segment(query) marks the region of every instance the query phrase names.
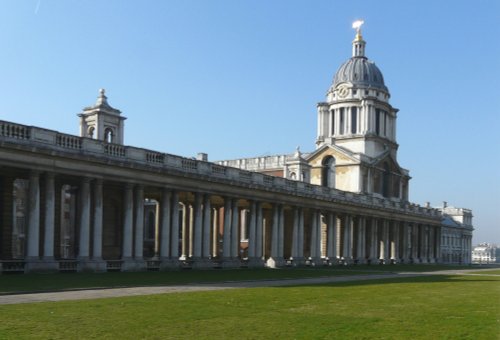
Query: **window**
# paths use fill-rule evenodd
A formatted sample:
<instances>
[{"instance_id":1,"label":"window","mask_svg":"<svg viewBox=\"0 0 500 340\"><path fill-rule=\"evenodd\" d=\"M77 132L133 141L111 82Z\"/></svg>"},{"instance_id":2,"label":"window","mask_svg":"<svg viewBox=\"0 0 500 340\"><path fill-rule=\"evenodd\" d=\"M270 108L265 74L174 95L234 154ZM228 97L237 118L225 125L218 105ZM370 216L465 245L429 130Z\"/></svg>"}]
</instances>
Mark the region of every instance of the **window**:
<instances>
[{"instance_id":1,"label":"window","mask_svg":"<svg viewBox=\"0 0 500 340\"><path fill-rule=\"evenodd\" d=\"M383 128L384 132L383 131L384 136L387 136L387 125L388 121L387 118L387 114L385 114L385 111L383 115L384 121L384 125L383 123L384 129Z\"/></svg>"},{"instance_id":2,"label":"window","mask_svg":"<svg viewBox=\"0 0 500 340\"><path fill-rule=\"evenodd\" d=\"M356 134L357 132L357 107L352 107L351 110L351 132L352 134Z\"/></svg>"},{"instance_id":3,"label":"window","mask_svg":"<svg viewBox=\"0 0 500 340\"><path fill-rule=\"evenodd\" d=\"M109 143L113 143L114 141L114 137L113 130L110 128L106 128L105 131L104 136L104 140Z\"/></svg>"},{"instance_id":4,"label":"window","mask_svg":"<svg viewBox=\"0 0 500 340\"><path fill-rule=\"evenodd\" d=\"M95 129L93 126L91 126L88 128L87 135L89 138L93 138Z\"/></svg>"},{"instance_id":5,"label":"window","mask_svg":"<svg viewBox=\"0 0 500 340\"><path fill-rule=\"evenodd\" d=\"M390 172L389 165L386 163L384 163L384 168L382 182L382 195L385 197L389 197L391 196L390 189Z\"/></svg>"},{"instance_id":6,"label":"window","mask_svg":"<svg viewBox=\"0 0 500 340\"><path fill-rule=\"evenodd\" d=\"M335 187L335 158L332 156L326 156L322 161L322 177L321 175L322 186L333 188Z\"/></svg>"},{"instance_id":7,"label":"window","mask_svg":"<svg viewBox=\"0 0 500 340\"><path fill-rule=\"evenodd\" d=\"M340 135L344 134L344 108L340 108L339 113L339 133Z\"/></svg>"},{"instance_id":8,"label":"window","mask_svg":"<svg viewBox=\"0 0 500 340\"><path fill-rule=\"evenodd\" d=\"M335 110L332 110L331 113L331 118L332 116L331 123L331 135L335 135Z\"/></svg>"},{"instance_id":9,"label":"window","mask_svg":"<svg viewBox=\"0 0 500 340\"><path fill-rule=\"evenodd\" d=\"M375 130L377 135L380 135L380 114L381 114L379 109L376 109L375 126Z\"/></svg>"}]
</instances>

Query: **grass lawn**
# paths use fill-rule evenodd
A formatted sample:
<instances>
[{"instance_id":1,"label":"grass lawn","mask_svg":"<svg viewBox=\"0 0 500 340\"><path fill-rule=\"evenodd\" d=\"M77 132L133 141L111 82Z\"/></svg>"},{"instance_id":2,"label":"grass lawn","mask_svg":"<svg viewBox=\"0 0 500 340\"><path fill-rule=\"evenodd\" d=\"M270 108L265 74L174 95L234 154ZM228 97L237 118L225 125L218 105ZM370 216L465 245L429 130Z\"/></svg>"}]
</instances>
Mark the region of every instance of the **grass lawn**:
<instances>
[{"instance_id":1,"label":"grass lawn","mask_svg":"<svg viewBox=\"0 0 500 340\"><path fill-rule=\"evenodd\" d=\"M0 306L0 339L40 338L50 339L101 338L126 339L153 338L158 339L385 339L497 339L500 332L500 278L493 276L431 276L424 277L293 287L241 289L223 291L170 294L93 300L57 302Z\"/></svg>"},{"instance_id":2,"label":"grass lawn","mask_svg":"<svg viewBox=\"0 0 500 340\"><path fill-rule=\"evenodd\" d=\"M214 270L185 270L160 272L118 273L74 273L52 274L23 274L0 275L0 294L15 292L36 291L45 291L71 289L105 287L121 287L167 285L198 282L211 282L294 278L365 274L375 271L387 272L402 271L430 271L446 269L471 268L466 266L420 265L400 265L372 266L365 265L361 266L343 266L311 268L289 269L236 269Z\"/></svg>"}]
</instances>

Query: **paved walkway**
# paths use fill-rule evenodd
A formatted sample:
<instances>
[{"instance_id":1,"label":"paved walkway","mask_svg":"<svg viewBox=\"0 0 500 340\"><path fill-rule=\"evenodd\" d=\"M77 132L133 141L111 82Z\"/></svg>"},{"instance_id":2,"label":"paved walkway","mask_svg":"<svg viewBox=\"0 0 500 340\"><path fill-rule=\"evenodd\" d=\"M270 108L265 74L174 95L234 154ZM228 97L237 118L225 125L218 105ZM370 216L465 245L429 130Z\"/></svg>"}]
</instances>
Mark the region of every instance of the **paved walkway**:
<instances>
[{"instance_id":1,"label":"paved walkway","mask_svg":"<svg viewBox=\"0 0 500 340\"><path fill-rule=\"evenodd\" d=\"M263 287L270 287L323 284L328 283L360 281L393 278L413 277L435 275L477 275L500 276L495 274L482 274L477 270L448 270L416 273L412 272L390 273L378 273L362 275L322 277L316 278L288 279L228 282L188 284L180 285L119 288L88 289L39 293L26 293L18 294L0 295L0 304L11 304L74 300L107 298L118 297L147 295L201 291L211 291L244 288Z\"/></svg>"}]
</instances>

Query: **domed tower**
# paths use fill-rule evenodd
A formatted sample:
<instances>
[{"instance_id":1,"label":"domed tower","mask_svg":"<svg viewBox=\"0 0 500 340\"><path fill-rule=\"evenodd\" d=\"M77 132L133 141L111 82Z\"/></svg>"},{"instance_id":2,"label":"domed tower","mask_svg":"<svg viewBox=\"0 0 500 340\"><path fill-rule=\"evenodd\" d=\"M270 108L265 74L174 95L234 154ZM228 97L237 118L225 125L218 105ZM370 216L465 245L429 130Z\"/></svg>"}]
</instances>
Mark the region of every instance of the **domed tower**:
<instances>
[{"instance_id":1,"label":"domed tower","mask_svg":"<svg viewBox=\"0 0 500 340\"><path fill-rule=\"evenodd\" d=\"M393 199L408 200L408 185L410 177L408 170L401 168L397 162L396 121L398 111L389 104L390 93L384 82L383 75L377 66L365 56L366 43L363 39L360 28L363 21L357 21L352 26L357 30L352 46L352 57L340 66L327 93L326 101L318 104L318 127L315 151L309 155L307 159L311 167L311 183L353 192L362 192Z\"/></svg>"},{"instance_id":2,"label":"domed tower","mask_svg":"<svg viewBox=\"0 0 500 340\"><path fill-rule=\"evenodd\" d=\"M366 43L363 39L360 28L362 21L358 21L353 26L356 30L356 35L352 44L352 57L340 66L335 75L332 84L327 93L326 102L318 103L318 131L316 144L318 149L325 144L337 145L356 153L362 153L372 158L389 149L395 159L398 146L396 142L396 119L398 110L392 107L389 103L390 95L381 72L374 62L365 57L365 47Z\"/></svg>"}]
</instances>

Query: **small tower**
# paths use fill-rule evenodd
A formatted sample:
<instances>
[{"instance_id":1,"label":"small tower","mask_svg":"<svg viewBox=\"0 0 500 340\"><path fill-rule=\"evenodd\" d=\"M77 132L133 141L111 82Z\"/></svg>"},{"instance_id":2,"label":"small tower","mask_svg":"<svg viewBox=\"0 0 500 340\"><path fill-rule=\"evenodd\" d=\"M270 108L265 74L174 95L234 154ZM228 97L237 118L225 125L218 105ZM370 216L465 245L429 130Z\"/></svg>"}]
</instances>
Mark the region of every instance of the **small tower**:
<instances>
[{"instance_id":1,"label":"small tower","mask_svg":"<svg viewBox=\"0 0 500 340\"><path fill-rule=\"evenodd\" d=\"M114 108L108 104L104 89L100 89L98 98L95 105L84 108L82 113L78 114L80 118L80 136L105 141L109 143L119 144L123 144L124 140L124 121L126 117L121 116L121 111Z\"/></svg>"}]
</instances>

